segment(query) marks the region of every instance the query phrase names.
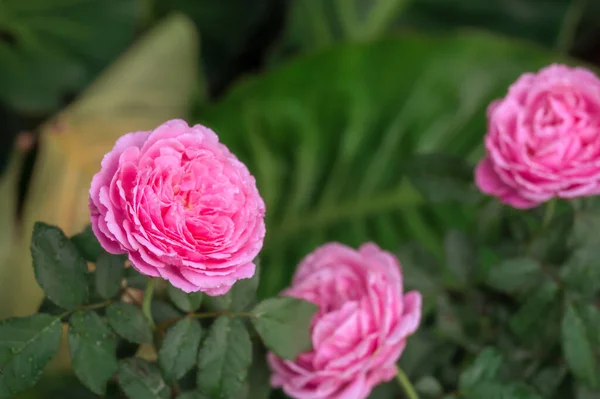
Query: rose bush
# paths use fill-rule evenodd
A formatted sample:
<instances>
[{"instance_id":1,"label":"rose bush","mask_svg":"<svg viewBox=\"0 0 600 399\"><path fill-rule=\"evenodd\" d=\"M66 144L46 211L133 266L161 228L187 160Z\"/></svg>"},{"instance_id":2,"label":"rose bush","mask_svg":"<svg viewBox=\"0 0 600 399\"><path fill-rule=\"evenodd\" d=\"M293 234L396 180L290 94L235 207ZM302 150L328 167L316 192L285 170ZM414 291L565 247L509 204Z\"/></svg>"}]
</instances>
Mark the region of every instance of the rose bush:
<instances>
[{"instance_id":1,"label":"rose bush","mask_svg":"<svg viewBox=\"0 0 600 399\"><path fill-rule=\"evenodd\" d=\"M99 172L94 176L91 184L89 204L93 231L105 250L113 254L127 254L134 267L145 275L164 278L185 292L202 291L210 295L220 295L226 293L236 280L252 277L255 271L254 259L261 249L265 232L265 205L257 190L255 180L244 165L220 142L213 131L200 125L190 127L183 120L171 120L151 131L130 133L119 139L112 150L105 155Z\"/></svg>"},{"instance_id":2,"label":"rose bush","mask_svg":"<svg viewBox=\"0 0 600 399\"><path fill-rule=\"evenodd\" d=\"M365 399L375 385L393 378L397 372L396 363L406 344L407 337L415 332L420 322L421 314L421 295L414 291L404 294L401 269L397 259L391 254L370 243L362 245L358 251L338 243L329 243L317 249L299 264L291 286L282 294L307 300L318 305L319 309L312 321L311 330L313 350L302 354L294 361L284 360L271 353L268 358L273 373L272 384L283 389L290 397L297 399Z\"/></svg>"},{"instance_id":3,"label":"rose bush","mask_svg":"<svg viewBox=\"0 0 600 399\"><path fill-rule=\"evenodd\" d=\"M498 197L504 202L518 208L532 208L554 197L567 198L600 194L600 108L600 79L590 71L579 67L573 68L562 65L551 65L535 73L524 73L509 89L505 97L492 103L488 109L488 130L485 140L487 154L476 169L476 183L483 192Z\"/></svg>"}]
</instances>

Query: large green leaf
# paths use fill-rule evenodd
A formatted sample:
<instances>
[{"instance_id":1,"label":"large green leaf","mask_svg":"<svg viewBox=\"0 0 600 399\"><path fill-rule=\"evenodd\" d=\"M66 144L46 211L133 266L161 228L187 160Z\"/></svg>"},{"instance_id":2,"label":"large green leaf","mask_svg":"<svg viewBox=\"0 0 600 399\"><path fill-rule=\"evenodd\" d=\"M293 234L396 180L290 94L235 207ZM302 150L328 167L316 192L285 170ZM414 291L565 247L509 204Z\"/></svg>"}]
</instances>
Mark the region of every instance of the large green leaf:
<instances>
[{"instance_id":1,"label":"large green leaf","mask_svg":"<svg viewBox=\"0 0 600 399\"><path fill-rule=\"evenodd\" d=\"M140 344L152 342L152 329L147 319L139 308L129 303L119 302L110 305L106 311L108 323L118 335L131 342Z\"/></svg>"},{"instance_id":2,"label":"large green leaf","mask_svg":"<svg viewBox=\"0 0 600 399\"><path fill-rule=\"evenodd\" d=\"M139 0L5 0L0 3L0 30L3 34L0 40L0 99L23 111L45 112L56 109L63 101L64 96L73 93L87 83L128 45L133 37Z\"/></svg>"},{"instance_id":3,"label":"large green leaf","mask_svg":"<svg viewBox=\"0 0 600 399\"><path fill-rule=\"evenodd\" d=\"M590 388L596 389L600 388L600 367L599 350L597 345L600 340L598 336L599 325L590 325L589 317L590 313L584 307L571 304L566 306L562 322L562 347L565 359L574 375Z\"/></svg>"},{"instance_id":4,"label":"large green leaf","mask_svg":"<svg viewBox=\"0 0 600 399\"><path fill-rule=\"evenodd\" d=\"M468 159L472 165L481 156L482 139L486 129L485 110L489 102L505 93L508 85L524 72L537 69L557 59L535 47L487 35L462 34L441 38L402 36L361 44L341 46L293 61L264 75L244 80L217 105L199 110L199 118L218 132L222 140L246 163L257 178L259 189L267 204L267 237L261 257L261 297L271 296L287 284L299 259L327 240L336 240L356 246L370 239L388 249L394 249L409 236L441 258L442 232L449 227L464 223L464 215L474 212L465 205L440 203L430 207L407 180L404 171L408 158L417 153L444 152Z\"/></svg>"},{"instance_id":5,"label":"large green leaf","mask_svg":"<svg viewBox=\"0 0 600 399\"><path fill-rule=\"evenodd\" d=\"M311 333L311 322L319 306L305 300L289 297L268 298L255 306L251 312L252 316L251 321L266 347L284 359L293 360L300 354L308 351L312 348Z\"/></svg>"},{"instance_id":6,"label":"large green leaf","mask_svg":"<svg viewBox=\"0 0 600 399\"><path fill-rule=\"evenodd\" d=\"M119 366L118 381L121 388L129 399L167 399L171 397L171 389L162 378L159 368L154 364L149 363L145 360L138 358L131 358L121 361Z\"/></svg>"},{"instance_id":7,"label":"large green leaf","mask_svg":"<svg viewBox=\"0 0 600 399\"><path fill-rule=\"evenodd\" d=\"M67 309L73 309L87 301L88 297L88 271L86 261L80 254L75 246L65 235L60 228L37 221L34 227L31 242L31 252L36 280L43 289L47 297L60 306Z\"/></svg>"},{"instance_id":8,"label":"large green leaf","mask_svg":"<svg viewBox=\"0 0 600 399\"><path fill-rule=\"evenodd\" d=\"M182 378L195 364L198 358L198 350L201 338L201 326L199 321L187 317L180 320L168 330L158 354L158 360L161 368L166 379L171 380L176 380Z\"/></svg>"},{"instance_id":9,"label":"large green leaf","mask_svg":"<svg viewBox=\"0 0 600 399\"><path fill-rule=\"evenodd\" d=\"M592 1L549 0L336 0L305 1L301 0L291 0L286 28L273 56L277 60L291 52L306 52L329 46L337 42L375 39L398 29L417 29L432 32L443 32L465 26L481 28L530 40L549 46L556 45L566 51L574 45L578 48L585 48L595 32L596 23L593 17L600 9L600 5ZM573 14L581 18L581 26L571 39L569 29L573 29ZM566 19L571 25L564 29Z\"/></svg>"},{"instance_id":10,"label":"large green leaf","mask_svg":"<svg viewBox=\"0 0 600 399\"><path fill-rule=\"evenodd\" d=\"M78 311L71 317L70 322L68 338L72 368L75 373L85 386L95 393L101 395L105 393L107 381L117 372L118 364L116 355L117 343L116 337L103 320L94 311Z\"/></svg>"},{"instance_id":11,"label":"large green leaf","mask_svg":"<svg viewBox=\"0 0 600 399\"><path fill-rule=\"evenodd\" d=\"M197 381L201 392L213 399L233 399L237 397L244 385L252 359L252 346L248 332L243 322L239 319L222 316L215 320L202 344L198 357L198 370Z\"/></svg>"},{"instance_id":12,"label":"large green leaf","mask_svg":"<svg viewBox=\"0 0 600 399\"><path fill-rule=\"evenodd\" d=\"M31 387L39 380L45 367L55 354L60 343L61 329L60 319L49 315L37 314L29 317L8 319L0 323L0 398L10 398L14 395Z\"/></svg>"}]
</instances>

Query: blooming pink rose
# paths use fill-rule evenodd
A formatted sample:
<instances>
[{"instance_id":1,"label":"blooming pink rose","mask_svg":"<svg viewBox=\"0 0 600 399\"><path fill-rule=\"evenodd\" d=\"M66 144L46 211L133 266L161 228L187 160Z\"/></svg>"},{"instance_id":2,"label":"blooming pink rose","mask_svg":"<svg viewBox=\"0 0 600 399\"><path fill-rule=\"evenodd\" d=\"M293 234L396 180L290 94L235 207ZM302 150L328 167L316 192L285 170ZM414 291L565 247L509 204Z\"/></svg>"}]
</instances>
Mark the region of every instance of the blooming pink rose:
<instances>
[{"instance_id":1,"label":"blooming pink rose","mask_svg":"<svg viewBox=\"0 0 600 399\"><path fill-rule=\"evenodd\" d=\"M475 173L476 183L484 193L499 197L502 201L517 208L527 208L534 207L554 197L567 198L600 194L600 80L589 70L558 65L551 65L534 74L530 73L523 74L509 89L506 97L491 104L488 109L488 130L485 140L487 155L479 164Z\"/></svg>"},{"instance_id":2,"label":"blooming pink rose","mask_svg":"<svg viewBox=\"0 0 600 399\"><path fill-rule=\"evenodd\" d=\"M103 157L101 170L92 178L89 205L93 230L104 249L113 254L127 253L132 265L143 274L166 279L175 286L187 292L202 291L210 295L225 294L237 280L252 277L255 271L254 259L261 249L265 232L264 216L265 205L257 190L255 180L246 167L220 142L213 131L200 125L190 127L183 120L171 120L151 131L130 133L119 138L112 150Z\"/></svg>"},{"instance_id":3,"label":"blooming pink rose","mask_svg":"<svg viewBox=\"0 0 600 399\"><path fill-rule=\"evenodd\" d=\"M421 319L421 295L417 292L403 293L403 283L400 265L394 256L371 243L365 244L357 251L337 243L329 243L319 248L303 260L297 270L291 287L282 294L311 301L320 307L312 321L311 330L313 350L298 356L295 361L282 360L269 352L268 361L273 373L271 382L274 387L282 387L286 394L295 399L362 399L367 397L375 385L393 378L396 373L395 365L405 347L407 337L416 331Z\"/></svg>"}]
</instances>

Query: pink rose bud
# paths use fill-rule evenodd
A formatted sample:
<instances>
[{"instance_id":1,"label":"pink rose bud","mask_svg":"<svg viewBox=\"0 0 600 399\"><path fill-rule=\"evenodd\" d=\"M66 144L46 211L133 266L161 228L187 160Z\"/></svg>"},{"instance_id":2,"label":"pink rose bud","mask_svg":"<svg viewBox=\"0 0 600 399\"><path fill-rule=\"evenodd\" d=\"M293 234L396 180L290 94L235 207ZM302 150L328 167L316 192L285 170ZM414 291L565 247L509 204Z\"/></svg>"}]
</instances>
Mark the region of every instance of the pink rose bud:
<instances>
[{"instance_id":1,"label":"pink rose bud","mask_svg":"<svg viewBox=\"0 0 600 399\"><path fill-rule=\"evenodd\" d=\"M397 374L395 365L405 347L407 337L417 330L421 317L421 295L417 292L403 293L402 273L397 259L391 254L370 243L362 245L358 251L337 243L329 243L319 248L303 260L297 270L291 287L282 294L311 301L320 307L312 321L311 330L313 350L298 356L295 361L284 360L269 352L268 361L273 373L271 382L274 387L281 387L288 396L297 399L362 399L368 397L373 387L381 382L391 380Z\"/></svg>"},{"instance_id":2,"label":"pink rose bud","mask_svg":"<svg viewBox=\"0 0 600 399\"><path fill-rule=\"evenodd\" d=\"M225 294L237 280L251 277L255 272L254 259L261 249L265 233L265 205L257 189L255 180L246 167L220 142L213 131L200 125L190 127L183 120L171 120L151 131L130 133L119 138L112 150L103 157L100 171L94 176L91 184L89 205L93 231L105 250L114 254L127 253L132 264L139 272L152 277L162 277L185 292L202 291L210 295Z\"/></svg>"},{"instance_id":3,"label":"pink rose bud","mask_svg":"<svg viewBox=\"0 0 600 399\"><path fill-rule=\"evenodd\" d=\"M476 183L482 192L499 197L501 201L517 208L532 208L554 197L569 198L600 194L600 80L591 72L583 68L573 68L561 65L551 65L534 74L530 73L523 74L509 89L505 97L492 103L488 109L488 130L485 140L487 155L478 165L475 174Z\"/></svg>"}]
</instances>

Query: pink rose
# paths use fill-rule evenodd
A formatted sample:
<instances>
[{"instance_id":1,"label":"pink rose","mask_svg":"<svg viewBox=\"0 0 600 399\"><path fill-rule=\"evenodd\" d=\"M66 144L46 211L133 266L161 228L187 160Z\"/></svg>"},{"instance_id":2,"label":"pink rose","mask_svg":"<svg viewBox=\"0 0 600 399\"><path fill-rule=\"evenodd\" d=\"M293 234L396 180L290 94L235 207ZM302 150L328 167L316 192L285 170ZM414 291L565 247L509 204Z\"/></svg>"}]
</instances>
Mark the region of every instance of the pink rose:
<instances>
[{"instance_id":1,"label":"pink rose","mask_svg":"<svg viewBox=\"0 0 600 399\"><path fill-rule=\"evenodd\" d=\"M298 399L362 399L367 397L375 385L393 378L396 373L395 365L405 347L407 337L416 331L421 319L421 295L415 291L404 294L400 265L394 256L371 243L365 244L357 251L337 243L329 243L319 248L300 263L292 284L283 294L308 300L318 305L319 310L313 319L311 329L313 350L300 355L295 361L283 360L270 353L267 359L273 372L271 382L274 387L281 387L288 396Z\"/></svg>"},{"instance_id":2,"label":"pink rose","mask_svg":"<svg viewBox=\"0 0 600 399\"><path fill-rule=\"evenodd\" d=\"M523 74L509 89L506 97L491 104L488 109L488 130L485 140L487 155L479 164L475 173L476 182L482 192L499 197L501 201L518 208L534 207L554 197L567 198L600 194L600 80L591 72L582 68L572 68L561 65L551 65L534 74L530 73Z\"/></svg>"},{"instance_id":3,"label":"pink rose","mask_svg":"<svg viewBox=\"0 0 600 399\"><path fill-rule=\"evenodd\" d=\"M113 254L127 253L132 265L143 274L155 277L160 276L186 292L202 291L210 295L225 294L237 280L252 277L255 271L254 259L261 249L265 232L264 216L265 205L256 188L255 180L246 167L220 142L213 131L200 125L190 127L183 120L171 120L151 131L130 133L119 138L112 150L104 156L101 169L94 177L91 184L89 205L93 230L104 249Z\"/></svg>"}]
</instances>

